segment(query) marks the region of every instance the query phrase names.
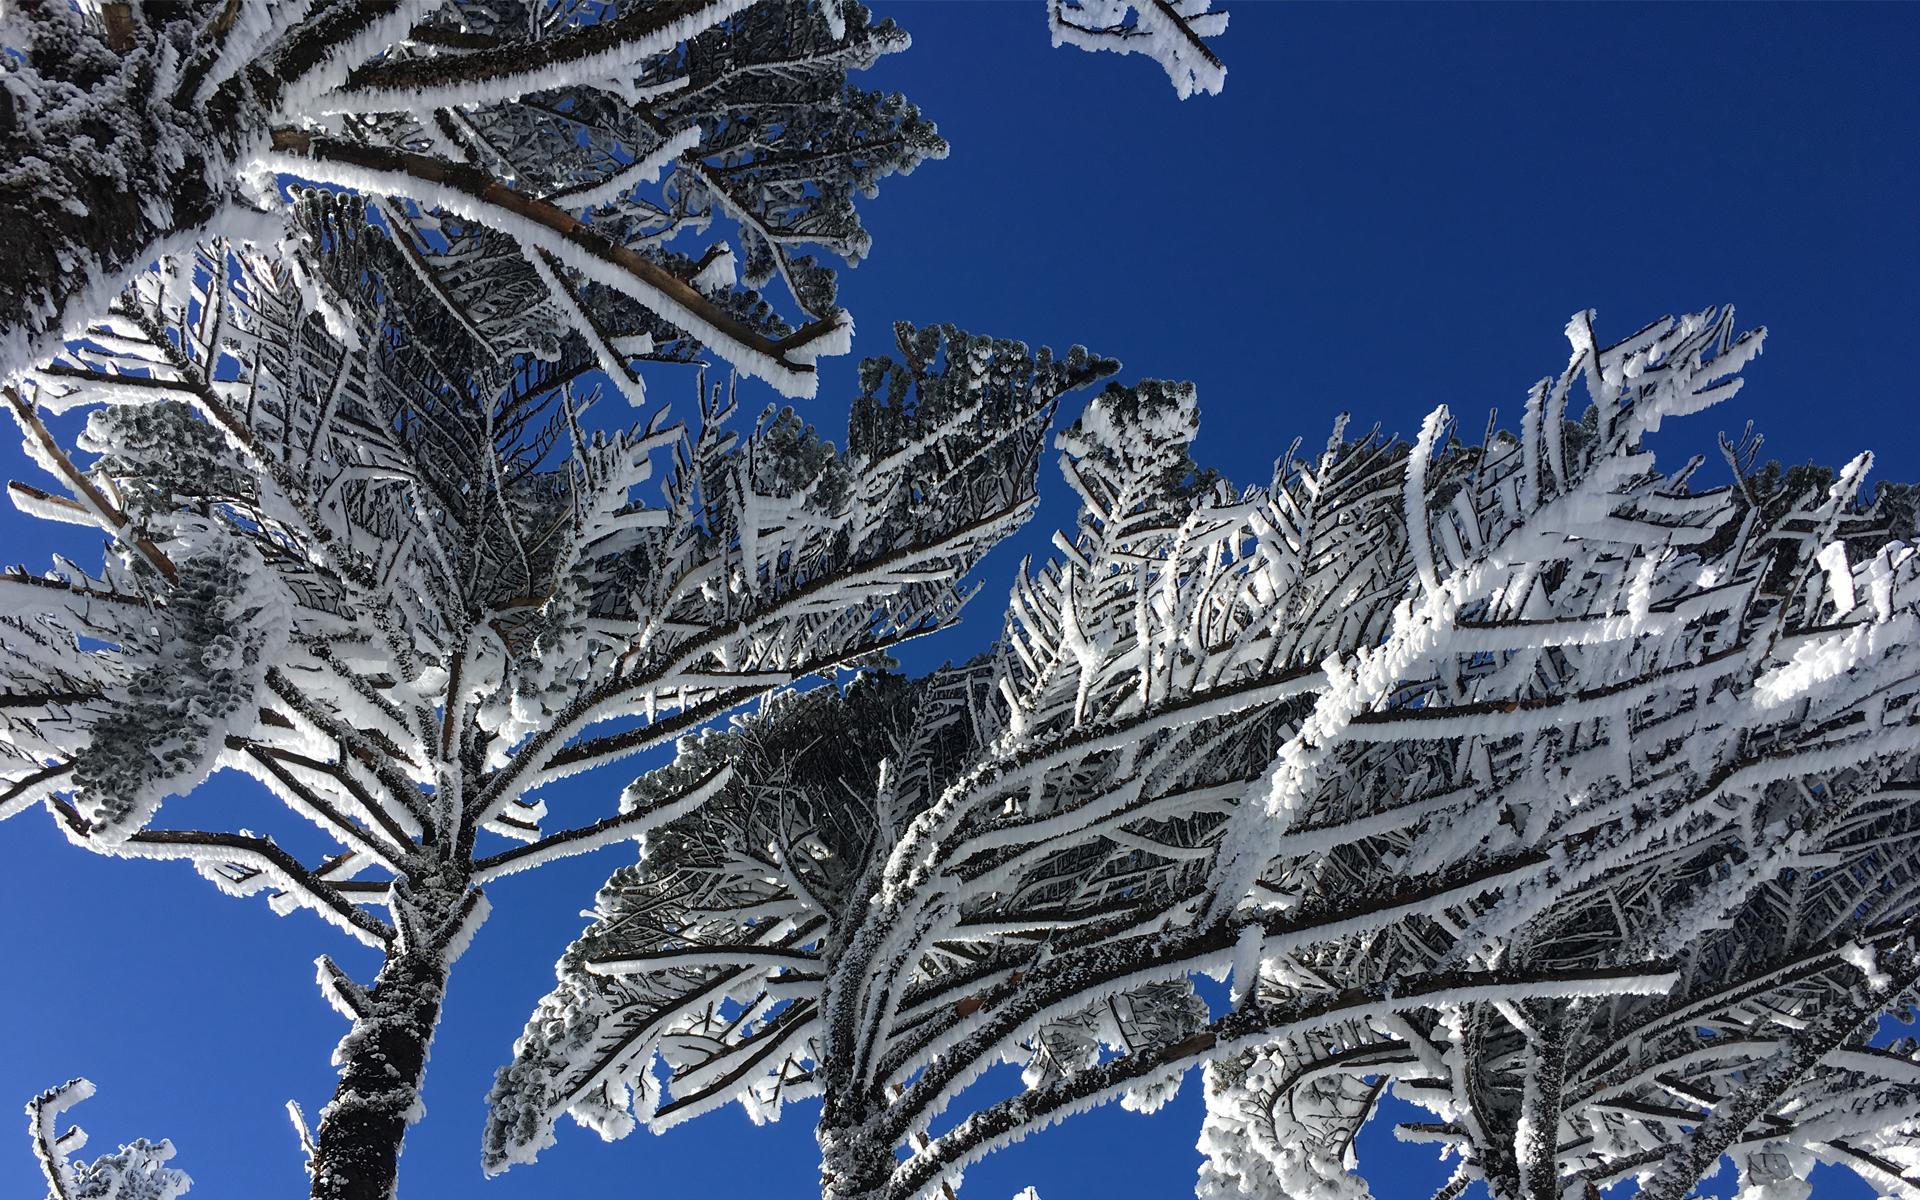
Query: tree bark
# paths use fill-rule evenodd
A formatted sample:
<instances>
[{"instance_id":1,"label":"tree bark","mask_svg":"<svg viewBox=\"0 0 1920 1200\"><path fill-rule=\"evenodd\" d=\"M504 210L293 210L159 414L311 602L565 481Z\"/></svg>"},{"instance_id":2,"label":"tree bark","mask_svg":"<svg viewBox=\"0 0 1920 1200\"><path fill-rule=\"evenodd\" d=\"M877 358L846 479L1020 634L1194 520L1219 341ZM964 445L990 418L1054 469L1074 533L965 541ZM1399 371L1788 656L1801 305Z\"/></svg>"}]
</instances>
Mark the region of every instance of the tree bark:
<instances>
[{"instance_id":1,"label":"tree bark","mask_svg":"<svg viewBox=\"0 0 1920 1200\"><path fill-rule=\"evenodd\" d=\"M839 963L830 973L821 998L822 1040L819 1068L822 1079L822 1110L815 1134L821 1157L821 1200L878 1200L883 1197L897 1161L893 1146L878 1127L889 1100L885 1094L862 1083L859 1021L868 989L879 985L884 966L876 966L875 947L885 944L870 935L870 923L880 919L877 908L865 914L865 924L839 952Z\"/></svg>"},{"instance_id":2,"label":"tree bark","mask_svg":"<svg viewBox=\"0 0 1920 1200\"><path fill-rule=\"evenodd\" d=\"M1532 1080L1522 1103L1526 1125L1524 1134L1516 1140L1515 1151L1520 1170L1520 1183L1525 1200L1556 1200L1562 1189L1558 1157L1560 1119L1568 1049L1563 1005L1550 1001L1536 1007L1537 1029L1526 1053L1531 1057Z\"/></svg>"},{"instance_id":3,"label":"tree bark","mask_svg":"<svg viewBox=\"0 0 1920 1200\"><path fill-rule=\"evenodd\" d=\"M878 1122L861 1117L875 1109L870 1096L867 1104L850 1104L830 1094L816 1135L821 1152L821 1193L824 1200L879 1200L884 1197L898 1160L893 1147L876 1128Z\"/></svg>"},{"instance_id":4,"label":"tree bark","mask_svg":"<svg viewBox=\"0 0 1920 1200\"><path fill-rule=\"evenodd\" d=\"M421 1113L420 1094L431 1041L440 1013L449 970L438 946L427 946L416 951L398 952L383 967L370 994L368 1008L341 1045L341 1077L332 1101L323 1112L311 1162L313 1200L387 1200L394 1195L398 1160L407 1128Z\"/></svg>"}]
</instances>

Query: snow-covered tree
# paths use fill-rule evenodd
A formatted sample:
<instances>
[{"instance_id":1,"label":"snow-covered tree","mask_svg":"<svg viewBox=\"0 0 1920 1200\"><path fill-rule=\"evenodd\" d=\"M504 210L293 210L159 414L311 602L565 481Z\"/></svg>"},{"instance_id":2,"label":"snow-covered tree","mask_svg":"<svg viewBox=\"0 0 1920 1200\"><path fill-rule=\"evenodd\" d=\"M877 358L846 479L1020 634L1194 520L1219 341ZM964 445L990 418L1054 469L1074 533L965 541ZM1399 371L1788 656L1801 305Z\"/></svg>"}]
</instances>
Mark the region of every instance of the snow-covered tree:
<instances>
[{"instance_id":1,"label":"snow-covered tree","mask_svg":"<svg viewBox=\"0 0 1920 1200\"><path fill-rule=\"evenodd\" d=\"M282 258L217 241L142 276L83 337L5 396L34 456L66 494L15 482L11 495L26 511L110 534L112 552L98 574L64 558L44 577L13 569L0 583L0 816L44 803L74 843L109 855L186 861L227 892L266 895L277 913L307 908L386 956L371 987L322 958L318 983L353 1027L337 1051L342 1081L312 1134L315 1196L387 1197L451 966L486 913L485 885L553 859L644 835L725 789L726 766L676 792L629 792L613 816L579 812L549 824L542 790L565 777L660 746L741 704L948 624L964 600L958 577L1031 511L1036 460L1056 397L1113 369L1077 348L1064 358L944 327L897 330L902 362L868 361L846 448L837 449L786 408L736 430L733 387L698 388L698 419L683 426L657 405L637 425L591 419L602 346L642 336L648 313L615 293L588 293L595 337L575 325L540 359L487 337L488 314L445 303L452 272L480 273L502 246L495 233L442 226L433 252L374 234L359 199L314 191L298 200L299 245ZM315 864L248 830L186 830L155 823L164 798L189 792L220 767L243 772L339 844L339 854ZM48 427L53 414L90 409L77 456Z\"/></svg>"},{"instance_id":2,"label":"snow-covered tree","mask_svg":"<svg viewBox=\"0 0 1920 1200\"><path fill-rule=\"evenodd\" d=\"M1659 473L1647 438L1664 423L1729 399L1763 340L1713 311L1659 322L1603 348L1585 313L1569 325L1570 364L1531 390L1520 426L1464 445L1441 409L1409 447L1337 427L1321 454L1287 453L1270 485L1238 492L1189 460L1196 401L1186 385L1111 386L1058 441L1082 517L1055 557L1015 588L1006 634L993 657L913 684L883 677L779 701L727 732L682 741L678 763L634 788L667 796L731 767L718 802L651 836L638 864L615 875L495 1086L488 1167L531 1159L563 1112L608 1135L665 1126L734 1101L767 1118L791 1097L820 1093L824 1194L901 1200L933 1194L986 1153L1096 1104L1156 1108L1194 1066L1208 1068L1203 1195L1360 1196L1353 1141L1387 1083L1441 1117L1409 1132L1445 1140L1498 1196L1545 1196L1637 1178L1658 1195L1678 1196L1727 1152L1761 1189L1793 1178L1813 1156L1843 1162L1904 1195L1919 1078L1910 1048L1874 1049L1875 1019L1909 1001L1920 965L1911 780L1920 768L1920 558L1885 527L1911 512L1861 503L1864 455L1814 492L1774 491L1744 445L1727 444L1733 483L1697 487L1702 459ZM1010 1100L974 1104L967 1087L999 1062L1022 1066L1026 1088ZM1231 1010L1213 1013L1192 985L1200 973L1232 980Z\"/></svg>"},{"instance_id":3,"label":"snow-covered tree","mask_svg":"<svg viewBox=\"0 0 1920 1200\"><path fill-rule=\"evenodd\" d=\"M87 1079L74 1079L38 1095L26 1105L31 1143L49 1187L46 1200L176 1200L191 1188L191 1179L184 1172L166 1165L174 1156L175 1149L166 1139L156 1144L141 1138L88 1162L76 1162L71 1158L88 1144L88 1134L76 1125L61 1133L56 1126L65 1111L95 1094L94 1085Z\"/></svg>"},{"instance_id":4,"label":"snow-covered tree","mask_svg":"<svg viewBox=\"0 0 1920 1200\"><path fill-rule=\"evenodd\" d=\"M543 4L349 0L272 4L251 0L148 4L21 0L0 17L0 244L10 268L0 279L0 378L12 378L102 313L137 271L210 235L273 244L278 234L285 176L359 190L402 244L436 244L443 221L502 233L530 259L521 286L548 293L551 307L578 326L581 291L619 291L671 328L793 397L813 394L815 357L847 352L848 317L834 306L832 272L801 250L809 246L856 262L868 248L853 200L946 147L905 98L849 87L846 76L907 45L906 33L848 0L656 0ZM805 317L796 329L766 329L709 295L708 283L738 271L755 287L778 275ZM621 365L649 349L639 342L602 351ZM737 232L737 253L718 235Z\"/></svg>"},{"instance_id":5,"label":"snow-covered tree","mask_svg":"<svg viewBox=\"0 0 1920 1200\"><path fill-rule=\"evenodd\" d=\"M1225 32L1229 14L1213 8L1213 0L1046 0L1053 45L1124 54L1143 54L1159 63L1183 101L1196 93L1218 94L1225 84L1226 68L1206 41Z\"/></svg>"}]
</instances>

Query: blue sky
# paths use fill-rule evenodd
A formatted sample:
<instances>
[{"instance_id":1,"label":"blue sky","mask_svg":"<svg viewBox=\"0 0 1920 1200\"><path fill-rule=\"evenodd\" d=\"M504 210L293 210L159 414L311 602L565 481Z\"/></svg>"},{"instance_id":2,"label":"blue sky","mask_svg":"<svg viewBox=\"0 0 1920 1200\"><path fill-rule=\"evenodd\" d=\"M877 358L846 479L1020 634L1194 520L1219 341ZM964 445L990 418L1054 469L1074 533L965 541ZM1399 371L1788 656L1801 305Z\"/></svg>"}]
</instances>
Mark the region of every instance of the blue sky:
<instances>
[{"instance_id":1,"label":"blue sky","mask_svg":"<svg viewBox=\"0 0 1920 1200\"><path fill-rule=\"evenodd\" d=\"M1237 5L1220 49L1231 70L1224 95L1179 102L1151 62L1049 49L1039 1L882 3L917 39L862 82L909 92L955 147L864 206L875 252L842 286L862 334L805 410L825 429L841 426L857 357L887 351L892 320L937 321L1060 347L1077 341L1123 360L1124 375L1195 379L1203 413L1197 457L1242 481L1261 480L1295 435L1318 443L1339 411L1404 434L1443 401L1472 429L1492 407L1516 416L1527 385L1565 363L1561 326L1576 309L1596 308L1603 339L1665 314L1728 301L1772 335L1736 405L1671 425L1655 447L1674 464L1752 418L1781 459L1837 464L1871 447L1879 478L1920 479L1910 356L1920 279L1920 122L1911 90L1920 6ZM142 1135L174 1138L199 1200L304 1194L285 1099L318 1109L334 1082L326 1055L343 1028L312 987L313 956L325 951L367 976L369 956L310 916L274 917L261 902L228 900L181 866L103 860L67 847L40 813L0 827L1 1096L19 1100L76 1073L94 1078L101 1094L77 1111L99 1148ZM401 1179L406 1197L755 1196L802 1199L817 1194L810 1111L758 1130L732 1109L671 1133L608 1145L568 1125L544 1162L483 1185L476 1155L484 1092L600 880L631 851L615 850L498 885L491 919L456 972L428 1083L428 1117L410 1136ZM974 1169L963 1195L1001 1200L1031 1182L1046 1200L1152 1200L1191 1194L1199 1113L1197 1080L1154 1119L1112 1110L1081 1119ZM991 639L1018 554L1044 552L1045 531L1072 520L1064 486L1047 466L1041 517L1017 545L990 558L970 624L913 652L916 667L970 654ZM1361 1159L1381 1197L1424 1196L1445 1172L1374 1124L1362 1140ZM250 786L225 778L165 811L168 823L277 825ZM50 538L19 514L0 511L3 556L43 568ZM26 1141L0 1138L0 1195L39 1195ZM584 782L578 804L604 804L620 779ZM0 468L28 481L35 475L6 437ZM1832 1176L1819 1179L1822 1198L1866 1194Z\"/></svg>"}]
</instances>

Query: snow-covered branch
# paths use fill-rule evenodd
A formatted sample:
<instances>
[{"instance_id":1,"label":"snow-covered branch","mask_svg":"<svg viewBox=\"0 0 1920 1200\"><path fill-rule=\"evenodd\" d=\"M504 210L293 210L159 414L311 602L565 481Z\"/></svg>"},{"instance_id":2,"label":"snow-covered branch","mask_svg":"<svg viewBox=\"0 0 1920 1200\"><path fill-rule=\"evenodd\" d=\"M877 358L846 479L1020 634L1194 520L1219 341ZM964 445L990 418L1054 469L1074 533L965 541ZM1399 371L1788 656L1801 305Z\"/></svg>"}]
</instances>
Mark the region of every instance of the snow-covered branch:
<instances>
[{"instance_id":1,"label":"snow-covered branch","mask_svg":"<svg viewBox=\"0 0 1920 1200\"><path fill-rule=\"evenodd\" d=\"M40 1094L25 1105L34 1152L48 1185L48 1200L90 1200L95 1197L117 1200L175 1200L190 1190L192 1180L184 1172L166 1165L176 1152L169 1140L154 1143L141 1138L90 1161L75 1162L72 1158L88 1144L88 1135L77 1125L62 1132L57 1128L61 1118L70 1108L94 1095L95 1087L89 1080L76 1078Z\"/></svg>"},{"instance_id":2,"label":"snow-covered branch","mask_svg":"<svg viewBox=\"0 0 1920 1200\"><path fill-rule=\"evenodd\" d=\"M1213 0L1046 0L1053 45L1124 54L1144 54L1160 64L1183 101L1196 93L1218 94L1224 86L1227 69L1205 40L1226 32L1228 13L1213 9Z\"/></svg>"}]
</instances>

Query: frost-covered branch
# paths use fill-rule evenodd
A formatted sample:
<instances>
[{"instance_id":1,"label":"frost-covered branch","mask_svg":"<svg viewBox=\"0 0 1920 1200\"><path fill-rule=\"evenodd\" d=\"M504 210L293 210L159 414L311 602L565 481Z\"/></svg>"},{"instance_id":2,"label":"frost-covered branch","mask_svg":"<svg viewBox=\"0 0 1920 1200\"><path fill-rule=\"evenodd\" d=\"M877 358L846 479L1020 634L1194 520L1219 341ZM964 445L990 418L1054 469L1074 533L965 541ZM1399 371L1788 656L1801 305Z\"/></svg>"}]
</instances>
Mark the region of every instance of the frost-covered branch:
<instances>
[{"instance_id":1,"label":"frost-covered branch","mask_svg":"<svg viewBox=\"0 0 1920 1200\"><path fill-rule=\"evenodd\" d=\"M169 1140L153 1143L141 1138L89 1162L72 1159L89 1142L86 1132L76 1125L60 1133L58 1123L67 1110L95 1094L92 1082L76 1078L40 1094L26 1104L30 1136L36 1158L48 1183L48 1200L89 1200L96 1197L114 1200L173 1200L190 1190L192 1180L182 1171L166 1166L176 1152Z\"/></svg>"},{"instance_id":2,"label":"frost-covered branch","mask_svg":"<svg viewBox=\"0 0 1920 1200\"><path fill-rule=\"evenodd\" d=\"M560 31L530 46L495 44L461 54L386 59L355 67L342 87L322 101L330 111L378 112L485 104L517 99L528 93L596 83L626 72L638 75L649 61L749 6L755 0L670 0ZM429 26L416 39L424 45L437 44Z\"/></svg>"},{"instance_id":3,"label":"frost-covered branch","mask_svg":"<svg viewBox=\"0 0 1920 1200\"><path fill-rule=\"evenodd\" d=\"M274 147L288 156L271 161L286 173L376 194L397 194L507 233L535 253L555 257L589 281L636 297L644 307L718 352L744 373L761 377L786 396L809 397L814 394L814 358L821 353L843 353L850 347L851 319L837 313L776 340L763 335L722 310L694 286L637 252L603 238L578 217L552 204L525 195L469 167L428 156L315 138L301 130L281 129L274 132Z\"/></svg>"},{"instance_id":4,"label":"frost-covered branch","mask_svg":"<svg viewBox=\"0 0 1920 1200\"><path fill-rule=\"evenodd\" d=\"M567 259L567 267L646 315L654 343L678 343L666 360L687 362L701 347L796 394L808 393L813 356L847 352L847 318L832 305L833 271L791 250L806 243L855 262L867 248L854 198L946 150L935 130L903 99L848 87L847 76L907 44L900 29L840 0L652 0L614 10L566 4L515 17L473 6L411 3L80 5L29 0L8 10L0 143L13 174L0 176L0 242L15 266L0 286L0 382L10 382L104 313L117 294L156 259L187 253L196 241L227 236L263 249L279 241L288 204L278 170L360 186L387 210L366 228L412 250L438 244L441 225L478 223ZM717 273L688 284L679 269L723 243L673 255L659 243L708 231L716 216L739 222L752 266L746 288ZM552 333L531 311L453 280L438 294L458 306L491 310L496 352ZM800 309L821 326L799 337L749 289L769 279L774 261ZM736 174L751 202L720 211L704 180L681 178L707 164ZM420 165L442 162L448 150L477 181L460 189ZM288 163L286 149L332 146L331 154ZM523 268L513 286L530 298L543 284ZM628 170L672 146L651 172ZM355 157L417 169L378 170Z\"/></svg>"},{"instance_id":5,"label":"frost-covered branch","mask_svg":"<svg viewBox=\"0 0 1920 1200\"><path fill-rule=\"evenodd\" d=\"M1082 1070L1046 1088L1033 1089L972 1114L899 1167L885 1194L904 1200L930 1195L937 1179L955 1180L969 1164L1075 1113L1134 1093L1144 1081L1175 1079L1194 1066L1272 1041L1277 1036L1299 1036L1382 1012L1404 1011L1478 997L1514 1002L1531 998L1600 993L1659 994L1672 982L1669 976L1642 974L1620 975L1565 972L1535 978L1504 972L1405 981L1388 995L1348 993L1307 1003L1245 1006L1179 1041L1145 1049Z\"/></svg>"},{"instance_id":6,"label":"frost-covered branch","mask_svg":"<svg viewBox=\"0 0 1920 1200\"><path fill-rule=\"evenodd\" d=\"M1047 0L1049 25L1054 47L1072 46L1083 50L1145 55L1159 63L1183 101L1196 93L1218 94L1225 84L1226 68L1205 40L1226 32L1228 13L1212 8L1213 0Z\"/></svg>"}]
</instances>

